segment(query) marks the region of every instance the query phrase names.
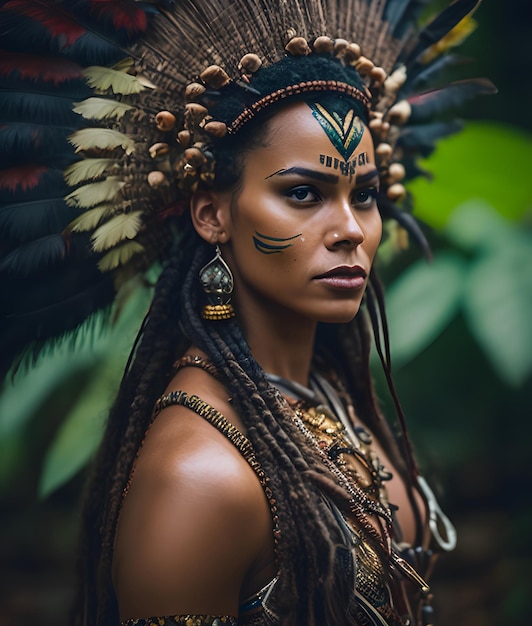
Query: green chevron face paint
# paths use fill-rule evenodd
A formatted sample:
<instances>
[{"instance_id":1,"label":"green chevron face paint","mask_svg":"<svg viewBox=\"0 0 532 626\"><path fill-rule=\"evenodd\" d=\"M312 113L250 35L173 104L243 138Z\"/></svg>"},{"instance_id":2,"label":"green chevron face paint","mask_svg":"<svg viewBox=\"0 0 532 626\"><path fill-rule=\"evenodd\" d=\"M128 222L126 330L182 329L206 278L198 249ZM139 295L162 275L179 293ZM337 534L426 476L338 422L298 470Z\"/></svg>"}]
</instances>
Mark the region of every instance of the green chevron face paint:
<instances>
[{"instance_id":1,"label":"green chevron face paint","mask_svg":"<svg viewBox=\"0 0 532 626\"><path fill-rule=\"evenodd\" d=\"M335 111L331 112L327 110L324 106L318 103L309 103L313 116L320 124L329 138L331 142L343 158L346 163L349 162L351 157L361 141L365 128L363 123L352 109L348 111L344 118Z\"/></svg>"}]
</instances>

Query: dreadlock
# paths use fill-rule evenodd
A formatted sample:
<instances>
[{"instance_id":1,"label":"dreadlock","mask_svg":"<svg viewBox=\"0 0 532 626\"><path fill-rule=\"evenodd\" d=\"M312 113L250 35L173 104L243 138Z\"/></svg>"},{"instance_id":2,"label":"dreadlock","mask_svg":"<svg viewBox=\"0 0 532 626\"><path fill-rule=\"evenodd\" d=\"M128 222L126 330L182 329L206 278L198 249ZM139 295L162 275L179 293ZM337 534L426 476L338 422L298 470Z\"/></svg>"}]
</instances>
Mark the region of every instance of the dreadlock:
<instances>
[{"instance_id":1,"label":"dreadlock","mask_svg":"<svg viewBox=\"0 0 532 626\"><path fill-rule=\"evenodd\" d=\"M180 241L160 275L150 311L144 322L113 407L87 489L83 520L79 599L74 620L77 626L114 624L118 622L118 610L111 579L114 537L123 497L138 453L151 420L156 399L162 394L173 374L173 364L191 344L197 346L209 356L234 403L277 502L280 536L276 555L282 575L275 589L275 605L285 624L326 625L353 625L354 591L337 572L336 550L342 543L342 535L329 501L356 518L358 525L378 553L384 555L383 541L360 507L350 508L350 497L294 423L292 409L269 382L263 370L253 357L237 320L211 322L202 320L198 272L212 254L211 247L196 234L189 215L182 217ZM377 409L369 368L370 335L362 312L348 325L319 325L315 352L325 356L322 362L334 363L334 374L340 379L355 405L359 417L387 443L393 458L405 469L390 434ZM268 112L249 124L247 129L219 145L217 162L224 165L216 177L220 186L237 188L246 152L266 140ZM368 296L368 307L374 328L386 327L381 298ZM313 72L324 72L320 60ZM335 96L342 108L346 104L340 96ZM322 374L329 375L330 365Z\"/></svg>"}]
</instances>

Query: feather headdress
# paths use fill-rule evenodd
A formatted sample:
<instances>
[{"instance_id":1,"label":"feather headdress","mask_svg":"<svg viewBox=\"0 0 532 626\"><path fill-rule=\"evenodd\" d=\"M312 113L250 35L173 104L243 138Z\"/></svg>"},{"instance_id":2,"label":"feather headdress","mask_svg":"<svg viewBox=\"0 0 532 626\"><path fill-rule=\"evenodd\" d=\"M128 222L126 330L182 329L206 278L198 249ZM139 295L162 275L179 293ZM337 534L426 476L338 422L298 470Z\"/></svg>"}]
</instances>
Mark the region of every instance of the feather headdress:
<instances>
[{"instance_id":1,"label":"feather headdress","mask_svg":"<svg viewBox=\"0 0 532 626\"><path fill-rule=\"evenodd\" d=\"M172 236L166 222L184 211L187 195L197 180L190 176L188 187L178 180L183 171L203 169L203 181L211 174L197 150L191 153L190 136L179 131L192 125L214 134L226 132L191 93L195 90L221 91L227 81L253 95L253 63L272 65L286 55L331 49L333 55L347 48L344 60L365 77L370 115L386 193L380 205L383 215L393 217L416 234L415 221L396 206L405 194L399 180L422 173L416 165L416 156L431 153L436 139L457 129L455 122L432 120L473 95L493 91L488 81L467 81L442 87L438 82L441 70L457 61L448 51L459 40L480 0L457 0L421 28L417 27L431 0L111 0L5 0L0 3L0 285L2 296L0 311L1 371L3 376L20 353L75 328L95 312L110 305L122 283L165 256ZM215 66L218 78L206 78L205 69ZM296 52L294 40L309 47Z\"/></svg>"}]
</instances>

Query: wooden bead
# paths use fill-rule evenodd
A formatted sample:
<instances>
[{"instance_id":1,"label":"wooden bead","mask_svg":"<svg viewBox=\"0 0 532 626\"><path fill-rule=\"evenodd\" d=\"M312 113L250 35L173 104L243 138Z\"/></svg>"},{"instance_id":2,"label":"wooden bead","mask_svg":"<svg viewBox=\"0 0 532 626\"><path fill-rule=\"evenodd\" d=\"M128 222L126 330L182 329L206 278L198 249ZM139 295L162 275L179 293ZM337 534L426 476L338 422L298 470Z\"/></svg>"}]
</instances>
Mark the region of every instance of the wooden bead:
<instances>
[{"instance_id":1,"label":"wooden bead","mask_svg":"<svg viewBox=\"0 0 532 626\"><path fill-rule=\"evenodd\" d=\"M365 57L361 56L354 62L354 66L357 71L361 76L367 76L374 67L373 62Z\"/></svg>"},{"instance_id":2,"label":"wooden bead","mask_svg":"<svg viewBox=\"0 0 532 626\"><path fill-rule=\"evenodd\" d=\"M208 109L201 104L192 102L193 103L188 103L185 107L185 115L187 122L193 125L198 125L205 117L208 113Z\"/></svg>"},{"instance_id":3,"label":"wooden bead","mask_svg":"<svg viewBox=\"0 0 532 626\"><path fill-rule=\"evenodd\" d=\"M149 149L149 153L152 159L161 156L163 156L169 153L169 145L166 143L159 142L152 145Z\"/></svg>"},{"instance_id":4,"label":"wooden bead","mask_svg":"<svg viewBox=\"0 0 532 626\"><path fill-rule=\"evenodd\" d=\"M188 130L183 130L178 133L177 138L178 143L183 147L186 148L190 145L192 137L192 133Z\"/></svg>"},{"instance_id":5,"label":"wooden bead","mask_svg":"<svg viewBox=\"0 0 532 626\"><path fill-rule=\"evenodd\" d=\"M355 43L349 43L346 47L344 51L344 57L347 63L352 63L358 60L361 56L361 50L359 45Z\"/></svg>"},{"instance_id":6,"label":"wooden bead","mask_svg":"<svg viewBox=\"0 0 532 626\"><path fill-rule=\"evenodd\" d=\"M403 199L406 195L406 190L404 186L399 183L394 183L387 189L386 193L387 197L393 201L399 201Z\"/></svg>"},{"instance_id":7,"label":"wooden bead","mask_svg":"<svg viewBox=\"0 0 532 626\"><path fill-rule=\"evenodd\" d=\"M221 138L225 136L227 132L227 127L225 123L217 121L209 121L204 127L205 132L217 138Z\"/></svg>"},{"instance_id":8,"label":"wooden bead","mask_svg":"<svg viewBox=\"0 0 532 626\"><path fill-rule=\"evenodd\" d=\"M385 95L392 96L396 94L400 88L405 82L407 77L406 70L403 65L397 69L385 80L384 85Z\"/></svg>"},{"instance_id":9,"label":"wooden bead","mask_svg":"<svg viewBox=\"0 0 532 626\"><path fill-rule=\"evenodd\" d=\"M372 87L379 87L384 84L387 77L385 70L381 67L375 67L370 71L369 75L371 82Z\"/></svg>"},{"instance_id":10,"label":"wooden bead","mask_svg":"<svg viewBox=\"0 0 532 626\"><path fill-rule=\"evenodd\" d=\"M162 186L166 186L169 182L163 172L159 171L150 171L147 178L149 186L153 188L158 188Z\"/></svg>"},{"instance_id":11,"label":"wooden bead","mask_svg":"<svg viewBox=\"0 0 532 626\"><path fill-rule=\"evenodd\" d=\"M209 87L213 89L219 89L225 86L230 82L230 78L223 68L219 66L215 65L211 65L204 70L200 75L201 80Z\"/></svg>"},{"instance_id":12,"label":"wooden bead","mask_svg":"<svg viewBox=\"0 0 532 626\"><path fill-rule=\"evenodd\" d=\"M382 119L377 117L378 118L374 118L369 121L369 128L374 132L380 132L383 124Z\"/></svg>"},{"instance_id":13,"label":"wooden bead","mask_svg":"<svg viewBox=\"0 0 532 626\"><path fill-rule=\"evenodd\" d=\"M383 160L387 159L391 156L392 152L392 148L390 144L386 143L381 143L379 144L378 144L375 150L376 156Z\"/></svg>"},{"instance_id":14,"label":"wooden bead","mask_svg":"<svg viewBox=\"0 0 532 626\"><path fill-rule=\"evenodd\" d=\"M258 55L251 53L247 53L240 61L238 67L239 70L248 73L255 73L262 65L262 61Z\"/></svg>"},{"instance_id":15,"label":"wooden bead","mask_svg":"<svg viewBox=\"0 0 532 626\"><path fill-rule=\"evenodd\" d=\"M342 55L345 50L349 44L347 40L340 38L334 40L334 54L337 56Z\"/></svg>"},{"instance_id":16,"label":"wooden bead","mask_svg":"<svg viewBox=\"0 0 532 626\"><path fill-rule=\"evenodd\" d=\"M206 90L205 86L199 83L190 83L185 90L185 101L193 101L200 97Z\"/></svg>"},{"instance_id":17,"label":"wooden bead","mask_svg":"<svg viewBox=\"0 0 532 626\"><path fill-rule=\"evenodd\" d=\"M406 100L401 100L391 107L387 115L389 122L395 125L402 125L406 123L410 117L412 110L410 103Z\"/></svg>"},{"instance_id":18,"label":"wooden bead","mask_svg":"<svg viewBox=\"0 0 532 626\"><path fill-rule=\"evenodd\" d=\"M176 118L171 112L167 111L161 111L156 115L155 120L157 129L164 132L168 132L174 128L176 122Z\"/></svg>"},{"instance_id":19,"label":"wooden bead","mask_svg":"<svg viewBox=\"0 0 532 626\"><path fill-rule=\"evenodd\" d=\"M202 165L206 162L206 158L200 149L194 147L185 149L184 155L186 162L192 166L192 167L196 168Z\"/></svg>"},{"instance_id":20,"label":"wooden bead","mask_svg":"<svg viewBox=\"0 0 532 626\"><path fill-rule=\"evenodd\" d=\"M305 56L311 53L311 50L305 38L301 37L294 37L289 41L285 47L285 50L289 53L294 56Z\"/></svg>"},{"instance_id":21,"label":"wooden bead","mask_svg":"<svg viewBox=\"0 0 532 626\"><path fill-rule=\"evenodd\" d=\"M313 44L313 48L316 53L327 53L332 54L334 47L334 41L330 38L326 36L317 37Z\"/></svg>"},{"instance_id":22,"label":"wooden bead","mask_svg":"<svg viewBox=\"0 0 532 626\"><path fill-rule=\"evenodd\" d=\"M406 171L404 165L398 162L390 164L388 170L388 174L391 179L395 181L399 181L405 179Z\"/></svg>"}]
</instances>

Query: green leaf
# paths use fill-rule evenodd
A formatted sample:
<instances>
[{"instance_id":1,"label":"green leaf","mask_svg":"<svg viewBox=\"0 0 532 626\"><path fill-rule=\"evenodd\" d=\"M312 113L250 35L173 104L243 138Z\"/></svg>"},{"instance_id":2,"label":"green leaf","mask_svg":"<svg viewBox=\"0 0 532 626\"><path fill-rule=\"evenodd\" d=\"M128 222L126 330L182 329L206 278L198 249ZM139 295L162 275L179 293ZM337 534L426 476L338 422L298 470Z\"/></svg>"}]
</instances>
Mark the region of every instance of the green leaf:
<instances>
[{"instance_id":1,"label":"green leaf","mask_svg":"<svg viewBox=\"0 0 532 626\"><path fill-rule=\"evenodd\" d=\"M394 364L402 363L413 358L423 350L442 333L459 308L463 292L464 263L459 256L448 253L436 257L432 263L419 261L404 272L390 286L387 293L387 314L389 322L392 355Z\"/></svg>"},{"instance_id":2,"label":"green leaf","mask_svg":"<svg viewBox=\"0 0 532 626\"><path fill-rule=\"evenodd\" d=\"M107 349L103 358L95 365L92 376L87 380L87 384L76 405L62 425L46 455L39 488L40 497L45 497L75 475L89 460L95 451L101 439L104 423L109 409L119 386L127 359L151 297L151 290L144 287L136 289L130 296L117 323L107 337Z\"/></svg>"},{"instance_id":3,"label":"green leaf","mask_svg":"<svg viewBox=\"0 0 532 626\"><path fill-rule=\"evenodd\" d=\"M52 391L57 388L67 376L88 367L100 357L103 348L108 340L101 330L101 323L103 318L100 314L93 323L88 322L78 330L75 342L70 337L58 340L50 344L50 348L43 351L29 370L21 368L12 381L6 381L0 396L0 441L21 431L32 418ZM90 335L90 341L85 339L86 335Z\"/></svg>"},{"instance_id":4,"label":"green leaf","mask_svg":"<svg viewBox=\"0 0 532 626\"><path fill-rule=\"evenodd\" d=\"M491 205L482 200L471 200L456 208L453 212L444 230L444 234L455 244L469 251L479 251L505 247L513 244L513 239L516 235L517 229L509 221L502 218Z\"/></svg>"},{"instance_id":5,"label":"green leaf","mask_svg":"<svg viewBox=\"0 0 532 626\"><path fill-rule=\"evenodd\" d=\"M409 183L408 187L415 197L415 216L435 228L443 227L455 207L473 198L484 199L494 206L500 214L511 220L521 219L532 204L532 185L529 172L531 137L526 131L497 123L471 123L460 133L440 141L434 154L421 165L433 174L433 181L420 178Z\"/></svg>"},{"instance_id":6,"label":"green leaf","mask_svg":"<svg viewBox=\"0 0 532 626\"><path fill-rule=\"evenodd\" d=\"M47 452L39 489L40 496L45 497L70 478L82 467L86 464L96 449L101 438L106 415L119 382L120 371L119 364L114 360L110 360L96 369L94 376L87 381L87 385L76 406L62 425L51 447Z\"/></svg>"},{"instance_id":7,"label":"green leaf","mask_svg":"<svg viewBox=\"0 0 532 626\"><path fill-rule=\"evenodd\" d=\"M509 385L518 386L524 383L532 372L532 267L530 261L532 257L532 237L525 240L521 233L516 233L513 244L502 247L495 252L480 257L469 273L466 287L465 312L469 327L500 377Z\"/></svg>"}]
</instances>

